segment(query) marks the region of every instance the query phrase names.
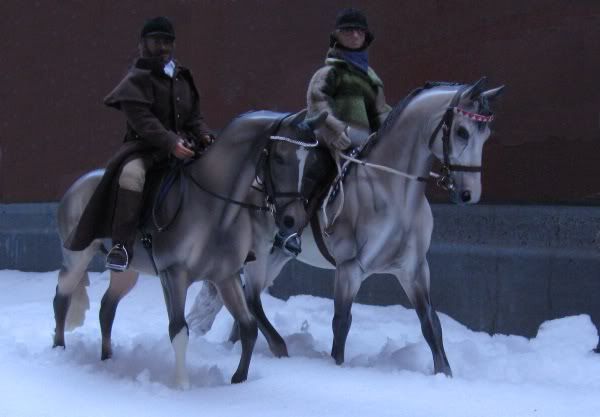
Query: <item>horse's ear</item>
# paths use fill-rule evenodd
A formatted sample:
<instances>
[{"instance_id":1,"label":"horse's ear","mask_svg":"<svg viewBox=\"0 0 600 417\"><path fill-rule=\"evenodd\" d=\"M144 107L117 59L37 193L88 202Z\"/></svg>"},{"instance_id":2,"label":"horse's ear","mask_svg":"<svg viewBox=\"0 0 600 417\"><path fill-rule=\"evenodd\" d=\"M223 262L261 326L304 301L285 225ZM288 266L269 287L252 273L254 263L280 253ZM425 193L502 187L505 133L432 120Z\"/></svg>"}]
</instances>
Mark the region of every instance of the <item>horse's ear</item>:
<instances>
[{"instance_id":1,"label":"horse's ear","mask_svg":"<svg viewBox=\"0 0 600 417\"><path fill-rule=\"evenodd\" d=\"M487 76L486 78L485 76L481 78L470 87L465 90L460 98L465 99L473 100L476 98L483 92L485 85L487 81Z\"/></svg>"},{"instance_id":2,"label":"horse's ear","mask_svg":"<svg viewBox=\"0 0 600 417\"><path fill-rule=\"evenodd\" d=\"M486 91L482 93L481 92L481 97L485 97L488 101L492 101L502 94L505 88L505 85L502 85L502 86L492 89Z\"/></svg>"},{"instance_id":3,"label":"horse's ear","mask_svg":"<svg viewBox=\"0 0 600 417\"><path fill-rule=\"evenodd\" d=\"M313 130L317 128L326 120L328 116L328 112L326 111L322 111L321 113L317 115L305 120L305 123Z\"/></svg>"},{"instance_id":4,"label":"horse's ear","mask_svg":"<svg viewBox=\"0 0 600 417\"><path fill-rule=\"evenodd\" d=\"M304 120L307 112L307 109L304 109L299 112L295 114L291 117L290 124L293 125L293 126L298 124Z\"/></svg>"}]
</instances>

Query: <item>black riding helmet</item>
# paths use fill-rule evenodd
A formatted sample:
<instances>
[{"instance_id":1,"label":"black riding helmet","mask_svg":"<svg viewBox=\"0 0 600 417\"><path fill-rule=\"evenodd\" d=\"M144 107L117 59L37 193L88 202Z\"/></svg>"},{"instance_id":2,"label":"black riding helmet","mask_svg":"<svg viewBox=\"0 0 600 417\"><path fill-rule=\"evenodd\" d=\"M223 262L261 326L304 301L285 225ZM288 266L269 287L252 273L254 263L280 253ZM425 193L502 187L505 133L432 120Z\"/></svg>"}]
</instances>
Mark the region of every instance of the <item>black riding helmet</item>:
<instances>
[{"instance_id":1,"label":"black riding helmet","mask_svg":"<svg viewBox=\"0 0 600 417\"><path fill-rule=\"evenodd\" d=\"M347 8L340 11L336 17L335 30L354 28L365 30L365 44L359 49L366 49L374 39L373 33L369 30L366 15L361 11L354 8ZM337 42L334 31L330 35L330 47L333 47Z\"/></svg>"},{"instance_id":2,"label":"black riding helmet","mask_svg":"<svg viewBox=\"0 0 600 417\"><path fill-rule=\"evenodd\" d=\"M158 36L167 38L173 40L175 39L175 34L173 25L169 19L163 16L159 16L151 19L146 20L141 31L141 38L153 36Z\"/></svg>"}]
</instances>

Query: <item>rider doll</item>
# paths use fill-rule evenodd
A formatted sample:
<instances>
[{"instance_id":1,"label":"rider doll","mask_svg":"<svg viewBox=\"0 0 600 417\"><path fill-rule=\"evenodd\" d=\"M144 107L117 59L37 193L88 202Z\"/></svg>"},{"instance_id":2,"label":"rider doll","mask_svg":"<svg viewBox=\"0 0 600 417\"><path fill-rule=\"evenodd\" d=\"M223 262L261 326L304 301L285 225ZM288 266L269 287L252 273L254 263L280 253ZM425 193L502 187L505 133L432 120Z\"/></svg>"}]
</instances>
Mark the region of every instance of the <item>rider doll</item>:
<instances>
[{"instance_id":1,"label":"rider doll","mask_svg":"<svg viewBox=\"0 0 600 417\"><path fill-rule=\"evenodd\" d=\"M196 150L206 147L213 141L213 135L207 126L200 110L198 93L190 71L173 59L175 32L172 24L166 17L156 17L145 22L141 31L139 46L139 56L121 82L104 100L105 104L123 112L127 122L124 143L110 162L100 184L86 208L78 226L65 243L65 247L72 250L83 250L95 238L111 236L113 245L106 258L106 267L120 272L127 269L133 255L133 247L142 205L142 195L146 173L153 165L172 157L182 160L193 157Z\"/></svg>"},{"instance_id":2,"label":"rider doll","mask_svg":"<svg viewBox=\"0 0 600 417\"><path fill-rule=\"evenodd\" d=\"M330 46L324 66L314 74L309 84L307 94L307 117L313 117L324 111L328 113L324 125L316 131L318 139L331 150L336 160L335 151L363 144L371 133L376 132L392 108L386 104L382 82L369 65L367 50L374 38L369 30L366 17L361 11L350 8L343 10L337 15L335 29L330 35ZM318 169L306 169L305 172L313 172L312 182L321 186L309 196L306 220L310 217L332 177L332 173L322 167ZM275 240L275 246L285 245L289 238L286 231L280 231ZM300 253L299 241L297 247L289 250L295 253ZM297 233L301 233L306 224L299 224Z\"/></svg>"},{"instance_id":3,"label":"rider doll","mask_svg":"<svg viewBox=\"0 0 600 417\"><path fill-rule=\"evenodd\" d=\"M368 64L368 49L374 38L368 27L366 16L361 11L351 8L340 11L336 19L335 29L330 35L330 46L324 66L314 74L308 87L307 102L308 117L318 114L325 109L329 114L324 127L319 130L319 138L331 149L345 150L353 144L356 146L363 142L369 134L377 131L391 109L386 103L383 91L383 83Z\"/></svg>"}]
</instances>

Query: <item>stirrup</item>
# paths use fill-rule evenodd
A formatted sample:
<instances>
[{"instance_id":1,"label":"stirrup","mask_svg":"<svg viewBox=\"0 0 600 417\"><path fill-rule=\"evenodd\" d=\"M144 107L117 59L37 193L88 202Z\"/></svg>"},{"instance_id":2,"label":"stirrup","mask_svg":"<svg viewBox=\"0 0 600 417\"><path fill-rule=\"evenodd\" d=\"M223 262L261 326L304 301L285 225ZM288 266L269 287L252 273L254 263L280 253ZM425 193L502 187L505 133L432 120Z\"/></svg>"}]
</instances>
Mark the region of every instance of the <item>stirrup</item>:
<instances>
[{"instance_id":1,"label":"stirrup","mask_svg":"<svg viewBox=\"0 0 600 417\"><path fill-rule=\"evenodd\" d=\"M117 243L111 249L107 255L106 260L105 267L113 271L119 272L123 272L128 268L129 260L129 255L127 250L123 244Z\"/></svg>"}]
</instances>

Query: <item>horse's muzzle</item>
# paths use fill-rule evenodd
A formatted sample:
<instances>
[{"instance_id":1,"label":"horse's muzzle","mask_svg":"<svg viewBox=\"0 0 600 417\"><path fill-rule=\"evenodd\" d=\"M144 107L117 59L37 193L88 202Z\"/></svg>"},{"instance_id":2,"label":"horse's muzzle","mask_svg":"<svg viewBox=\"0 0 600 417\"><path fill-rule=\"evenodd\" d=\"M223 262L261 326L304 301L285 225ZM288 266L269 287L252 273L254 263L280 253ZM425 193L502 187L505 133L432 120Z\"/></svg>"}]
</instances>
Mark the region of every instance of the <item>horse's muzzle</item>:
<instances>
[{"instance_id":1,"label":"horse's muzzle","mask_svg":"<svg viewBox=\"0 0 600 417\"><path fill-rule=\"evenodd\" d=\"M450 191L450 197L452 202L459 205L472 203L471 202L472 198L471 193L469 190L465 190L460 192L456 191Z\"/></svg>"}]
</instances>

